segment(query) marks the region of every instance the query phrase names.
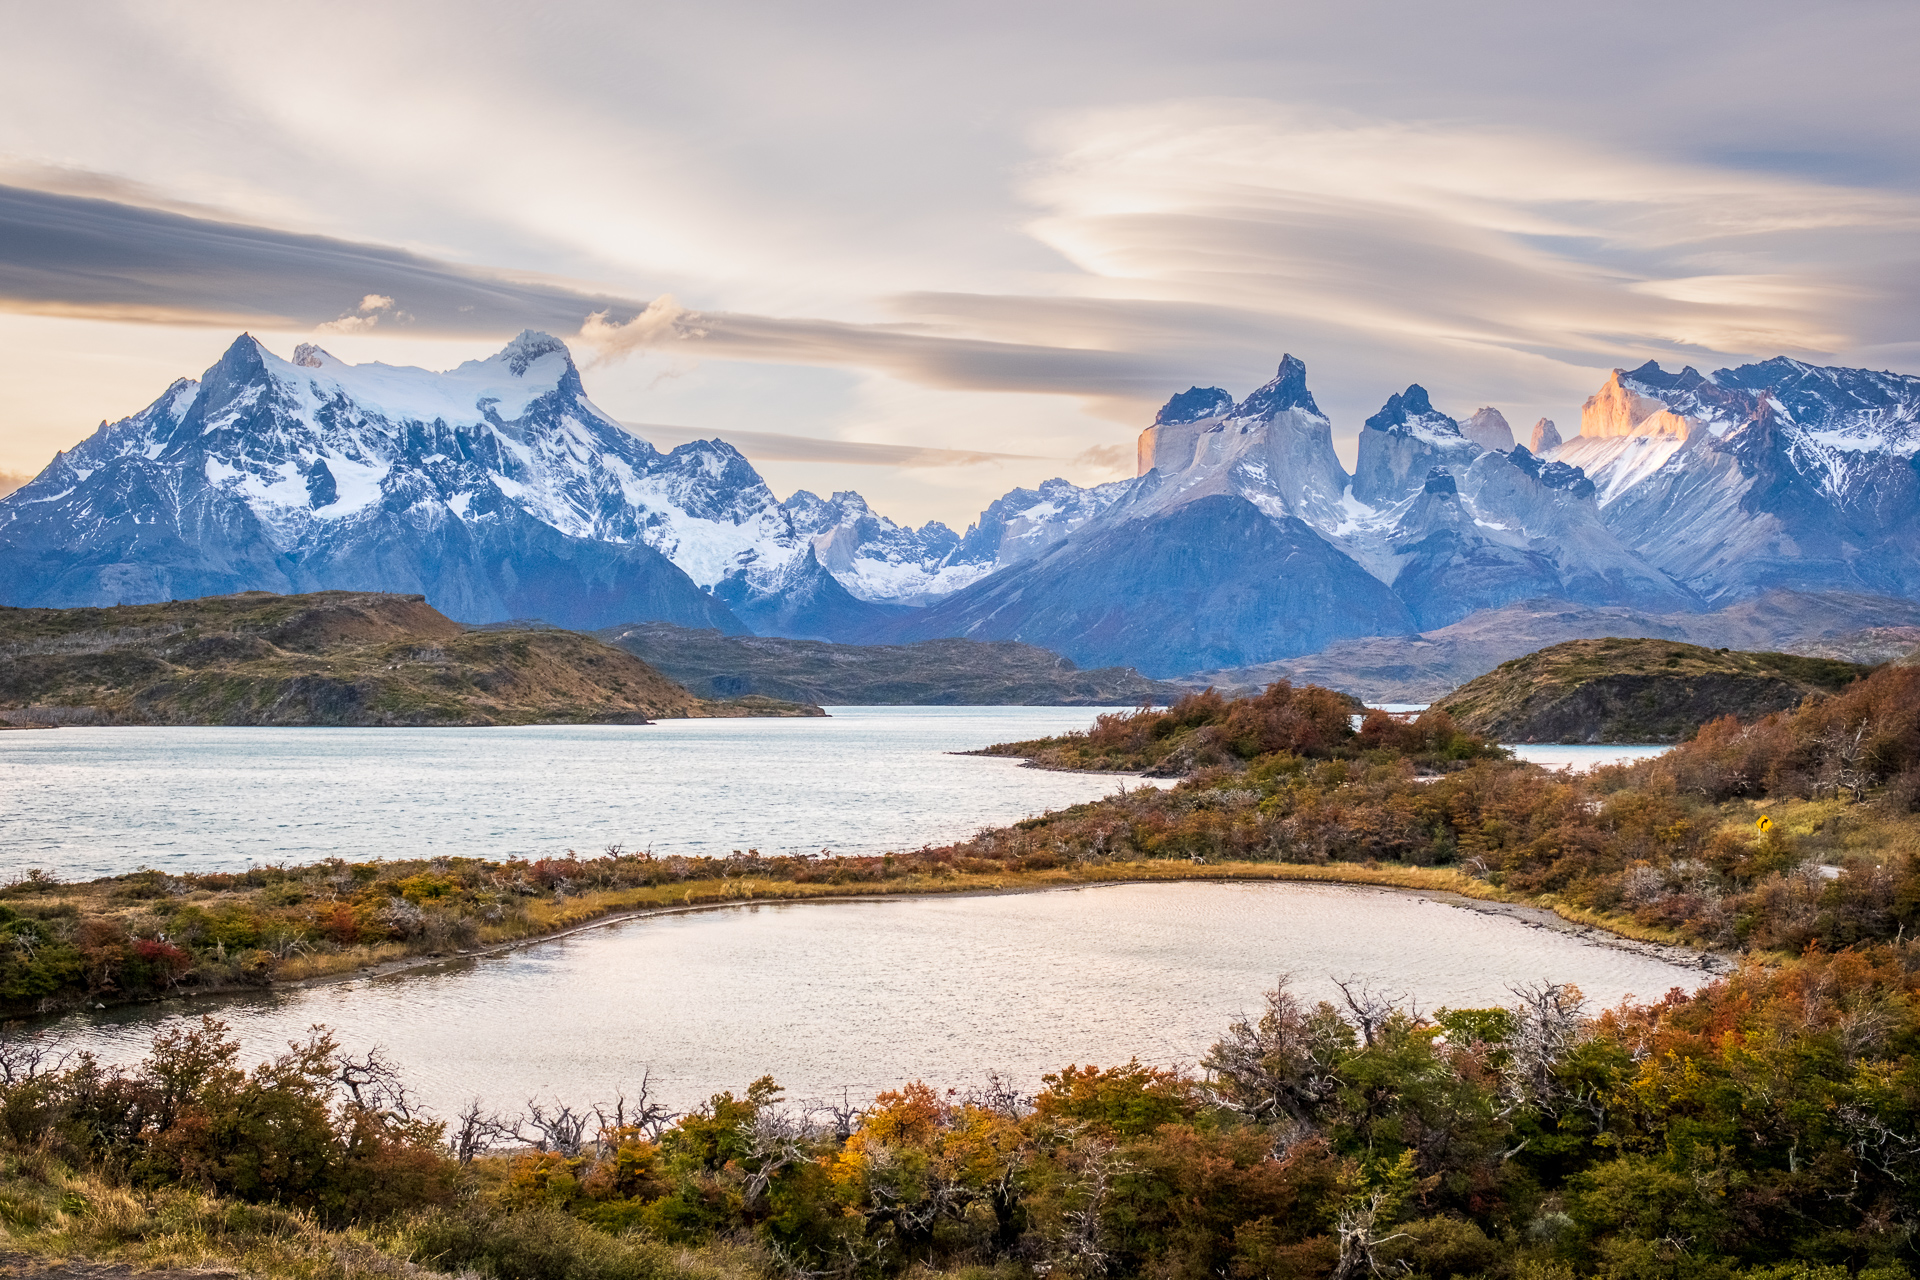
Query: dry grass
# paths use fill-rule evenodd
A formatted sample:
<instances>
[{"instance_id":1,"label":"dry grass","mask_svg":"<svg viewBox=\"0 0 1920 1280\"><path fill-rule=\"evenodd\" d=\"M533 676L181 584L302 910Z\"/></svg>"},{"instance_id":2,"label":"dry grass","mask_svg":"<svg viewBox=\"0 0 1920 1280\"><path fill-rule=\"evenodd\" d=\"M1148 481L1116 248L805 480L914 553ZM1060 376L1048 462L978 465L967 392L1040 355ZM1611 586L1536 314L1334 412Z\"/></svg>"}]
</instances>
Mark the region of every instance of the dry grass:
<instances>
[{"instance_id":1,"label":"dry grass","mask_svg":"<svg viewBox=\"0 0 1920 1280\"><path fill-rule=\"evenodd\" d=\"M273 1280L421 1280L441 1276L419 1239L430 1218L406 1218L362 1228L332 1229L305 1212L241 1202L180 1187L136 1189L95 1172L72 1170L36 1149L0 1152L0 1243L14 1255L8 1270L49 1280L78 1280L98 1274L102 1264L120 1266L164 1280L203 1280L236 1274ZM722 1243L695 1249L668 1247L646 1239L606 1237L581 1223L562 1223L555 1242L553 1224L544 1222L547 1248L571 1246L577 1254L567 1272L584 1280L668 1280L757 1280L770 1274L767 1259L758 1249Z\"/></svg>"}]
</instances>

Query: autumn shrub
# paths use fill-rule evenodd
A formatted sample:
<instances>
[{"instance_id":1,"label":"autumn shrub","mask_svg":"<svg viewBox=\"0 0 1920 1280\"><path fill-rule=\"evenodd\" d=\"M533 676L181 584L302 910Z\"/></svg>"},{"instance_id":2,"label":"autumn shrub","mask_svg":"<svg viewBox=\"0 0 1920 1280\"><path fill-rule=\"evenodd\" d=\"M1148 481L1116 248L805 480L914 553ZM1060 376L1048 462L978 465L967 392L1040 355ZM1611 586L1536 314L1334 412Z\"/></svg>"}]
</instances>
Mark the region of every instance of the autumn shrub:
<instances>
[{"instance_id":1,"label":"autumn shrub","mask_svg":"<svg viewBox=\"0 0 1920 1280\"><path fill-rule=\"evenodd\" d=\"M186 1185L245 1200L299 1206L335 1221L361 1221L450 1200L454 1189L454 1164L439 1148L442 1126L413 1116L390 1070L371 1057L354 1069L323 1030L247 1072L237 1066L238 1043L225 1037L225 1025L206 1017L197 1027L163 1030L155 1038L151 1055L134 1071L104 1066L87 1054L65 1066L31 1040L0 1045L0 1117L12 1142L48 1145L71 1159L116 1169L143 1186ZM351 1069L376 1086L351 1097L342 1089Z\"/></svg>"}]
</instances>

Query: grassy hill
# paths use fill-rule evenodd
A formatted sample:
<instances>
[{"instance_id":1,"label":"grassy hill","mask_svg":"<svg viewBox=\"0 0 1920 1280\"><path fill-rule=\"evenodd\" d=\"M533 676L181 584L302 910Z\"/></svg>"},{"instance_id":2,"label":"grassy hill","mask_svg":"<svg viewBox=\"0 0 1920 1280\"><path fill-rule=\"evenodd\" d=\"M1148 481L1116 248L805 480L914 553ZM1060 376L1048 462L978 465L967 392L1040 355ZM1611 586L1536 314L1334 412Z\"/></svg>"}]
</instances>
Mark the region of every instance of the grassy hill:
<instances>
[{"instance_id":1,"label":"grassy hill","mask_svg":"<svg viewBox=\"0 0 1920 1280\"><path fill-rule=\"evenodd\" d=\"M595 634L635 655L704 697L736 697L752 694L827 705L1014 705L1133 706L1144 702L1169 703L1187 690L1143 677L1131 668L1113 667L1084 671L1054 652L1023 643L938 639L907 645L852 645L772 637L730 636L657 622L607 628Z\"/></svg>"},{"instance_id":2,"label":"grassy hill","mask_svg":"<svg viewBox=\"0 0 1920 1280\"><path fill-rule=\"evenodd\" d=\"M632 655L583 634L564 631L469 630L434 610L419 596L334 591L290 596L250 592L227 596L112 608L0 609L0 721L15 724L275 725L469 725L555 723L642 723L656 718L819 714L818 709L760 699L724 703L700 699Z\"/></svg>"},{"instance_id":3,"label":"grassy hill","mask_svg":"<svg viewBox=\"0 0 1920 1280\"><path fill-rule=\"evenodd\" d=\"M1510 661L1461 687L1439 703L1464 730L1504 742L1675 742L1690 735L1706 722L1730 713L1744 721L1796 706L1809 696L1837 692L1872 669L1868 666L1825 658L1712 649L1669 640L1606 638L1568 641Z\"/></svg>"}]
</instances>

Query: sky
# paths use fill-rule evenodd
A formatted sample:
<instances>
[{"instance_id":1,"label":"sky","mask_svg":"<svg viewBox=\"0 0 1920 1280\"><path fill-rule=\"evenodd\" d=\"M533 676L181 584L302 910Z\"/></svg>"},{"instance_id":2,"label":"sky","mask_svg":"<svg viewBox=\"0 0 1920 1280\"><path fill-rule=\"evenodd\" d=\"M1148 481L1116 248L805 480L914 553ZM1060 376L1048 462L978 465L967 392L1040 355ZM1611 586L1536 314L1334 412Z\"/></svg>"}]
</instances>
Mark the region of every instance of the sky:
<instances>
[{"instance_id":1,"label":"sky","mask_svg":"<svg viewBox=\"0 0 1920 1280\"><path fill-rule=\"evenodd\" d=\"M1775 355L1920 373L1920 78L1920 5L1893 3L1336 3L742 3L165 3L34 4L3 0L8 38L0 48L0 487L211 364L242 329L281 353L313 340L343 359L444 368L491 352L528 326L568 340L595 403L660 446L716 435L738 444L778 492L856 488L893 519L966 525L996 495L1058 474L1083 485L1132 475L1135 437L1169 395L1195 384L1246 394L1296 354L1349 462L1362 421L1413 381L1456 418L1496 405L1521 433L1543 415L1572 435L1582 402L1616 366L1716 367Z\"/></svg>"}]
</instances>

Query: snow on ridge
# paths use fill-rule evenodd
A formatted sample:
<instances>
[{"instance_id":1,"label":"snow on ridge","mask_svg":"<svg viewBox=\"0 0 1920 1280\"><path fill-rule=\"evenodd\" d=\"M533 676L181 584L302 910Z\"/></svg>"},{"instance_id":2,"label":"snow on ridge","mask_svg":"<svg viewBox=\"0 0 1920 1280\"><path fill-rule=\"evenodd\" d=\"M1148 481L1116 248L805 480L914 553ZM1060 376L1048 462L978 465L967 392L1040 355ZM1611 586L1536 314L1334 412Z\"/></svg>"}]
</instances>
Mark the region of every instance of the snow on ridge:
<instances>
[{"instance_id":1,"label":"snow on ridge","mask_svg":"<svg viewBox=\"0 0 1920 1280\"><path fill-rule=\"evenodd\" d=\"M532 401L556 390L573 364L564 346L557 344L529 362L519 361L512 346L484 359L467 361L453 369L437 372L413 366L393 366L378 362L351 365L314 346L303 344L298 365L260 347L262 359L271 376L311 413L338 397L389 421L445 422L451 426L471 426L489 422L489 413L508 423L523 417Z\"/></svg>"}]
</instances>

